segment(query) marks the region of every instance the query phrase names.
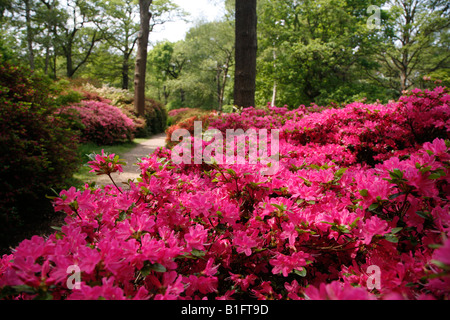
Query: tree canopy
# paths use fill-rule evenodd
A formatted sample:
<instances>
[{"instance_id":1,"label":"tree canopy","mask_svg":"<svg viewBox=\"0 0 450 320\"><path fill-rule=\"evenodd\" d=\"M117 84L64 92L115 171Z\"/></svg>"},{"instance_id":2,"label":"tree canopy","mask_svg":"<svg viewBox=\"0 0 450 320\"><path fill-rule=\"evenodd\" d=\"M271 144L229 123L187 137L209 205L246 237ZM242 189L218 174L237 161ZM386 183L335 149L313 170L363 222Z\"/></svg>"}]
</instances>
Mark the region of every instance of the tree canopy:
<instances>
[{"instance_id":1,"label":"tree canopy","mask_svg":"<svg viewBox=\"0 0 450 320\"><path fill-rule=\"evenodd\" d=\"M447 87L450 83L449 3L443 0L330 0L289 1L285 0L257 0L257 41L255 106L260 106L269 103L294 107L304 104L338 104L359 100L386 102L399 97L403 91L416 87L424 88L431 82L438 81ZM133 75L139 28L139 6L137 0L0 0L0 52L3 58L17 61L54 78L90 78L112 86L134 90L134 82L129 80ZM235 32L247 33L246 27L235 24L235 1L224 0L226 11L222 18L216 21L198 21L187 33L185 39L175 42L153 43L151 33L155 25L181 18L185 13L170 0L156 0L151 3L150 40L145 88L147 95L164 103L170 108L193 107L218 110L229 109L236 101L234 83L236 71L235 49L236 45Z\"/></svg>"}]
</instances>

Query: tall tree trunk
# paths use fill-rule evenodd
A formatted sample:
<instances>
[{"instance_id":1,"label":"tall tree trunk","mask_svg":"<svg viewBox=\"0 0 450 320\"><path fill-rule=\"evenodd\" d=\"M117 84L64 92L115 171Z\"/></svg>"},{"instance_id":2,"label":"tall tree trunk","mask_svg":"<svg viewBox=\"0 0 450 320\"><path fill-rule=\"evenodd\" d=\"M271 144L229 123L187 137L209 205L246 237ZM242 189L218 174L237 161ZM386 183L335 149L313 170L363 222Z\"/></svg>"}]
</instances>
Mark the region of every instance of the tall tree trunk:
<instances>
[{"instance_id":1,"label":"tall tree trunk","mask_svg":"<svg viewBox=\"0 0 450 320\"><path fill-rule=\"evenodd\" d=\"M168 99L170 95L170 93L167 89L167 87L165 84L163 87L164 103L166 106L168 103Z\"/></svg>"},{"instance_id":2,"label":"tall tree trunk","mask_svg":"<svg viewBox=\"0 0 450 320\"><path fill-rule=\"evenodd\" d=\"M129 55L126 53L124 53L122 67L122 89L128 90L129 88Z\"/></svg>"},{"instance_id":3,"label":"tall tree trunk","mask_svg":"<svg viewBox=\"0 0 450 320\"><path fill-rule=\"evenodd\" d=\"M218 63L217 64L216 74L217 90L217 97L218 105L217 110L220 111L221 111L222 105L222 96L221 79L221 75L222 71Z\"/></svg>"},{"instance_id":4,"label":"tall tree trunk","mask_svg":"<svg viewBox=\"0 0 450 320\"><path fill-rule=\"evenodd\" d=\"M74 74L73 69L72 49L72 41L71 39L67 45L65 53L66 55L66 74L68 78L72 78L73 74Z\"/></svg>"},{"instance_id":5,"label":"tall tree trunk","mask_svg":"<svg viewBox=\"0 0 450 320\"><path fill-rule=\"evenodd\" d=\"M271 106L275 106L276 104L277 88L277 84L276 79L274 82L272 95Z\"/></svg>"},{"instance_id":6,"label":"tall tree trunk","mask_svg":"<svg viewBox=\"0 0 450 320\"><path fill-rule=\"evenodd\" d=\"M33 43L33 33L31 23L31 7L30 0L25 0L25 13L26 23L27 43L28 55L30 67L33 71L35 68L34 58Z\"/></svg>"},{"instance_id":7,"label":"tall tree trunk","mask_svg":"<svg viewBox=\"0 0 450 320\"><path fill-rule=\"evenodd\" d=\"M145 116L145 88L146 70L146 66L148 50L148 41L150 30L150 24L151 14L149 10L152 0L139 0L140 14L140 30L138 38L138 45L135 66L134 85L135 83L134 105L136 113L141 116Z\"/></svg>"},{"instance_id":8,"label":"tall tree trunk","mask_svg":"<svg viewBox=\"0 0 450 320\"><path fill-rule=\"evenodd\" d=\"M277 87L277 82L278 81L274 80L273 88L272 92L272 96L271 105L274 106L276 105ZM274 67L274 71L276 71L276 64L277 56L275 48L275 43L274 41L273 58L274 62L273 67ZM275 73L276 75L276 72Z\"/></svg>"},{"instance_id":9,"label":"tall tree trunk","mask_svg":"<svg viewBox=\"0 0 450 320\"><path fill-rule=\"evenodd\" d=\"M236 0L235 21L235 33L236 39L235 48L235 69L234 98L234 104L240 107L246 107L255 106L256 76L257 37L257 15L256 6L257 0Z\"/></svg>"}]
</instances>

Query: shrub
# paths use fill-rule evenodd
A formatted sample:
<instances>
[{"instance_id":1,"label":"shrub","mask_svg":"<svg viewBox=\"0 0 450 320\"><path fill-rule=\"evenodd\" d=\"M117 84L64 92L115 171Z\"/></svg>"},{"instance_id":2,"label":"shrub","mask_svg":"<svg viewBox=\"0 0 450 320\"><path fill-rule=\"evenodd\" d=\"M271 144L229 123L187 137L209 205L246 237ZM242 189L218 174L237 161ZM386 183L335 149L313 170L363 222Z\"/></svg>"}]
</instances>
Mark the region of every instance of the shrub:
<instances>
[{"instance_id":1,"label":"shrub","mask_svg":"<svg viewBox=\"0 0 450 320\"><path fill-rule=\"evenodd\" d=\"M166 147L170 148L177 144L177 142L172 141L172 135L175 130L181 129L185 129L189 131L194 136L194 125L196 121L202 122L202 128L207 129L211 118L213 114L208 112L207 114L203 113L202 115L197 115L186 118L169 127L166 131Z\"/></svg>"},{"instance_id":2,"label":"shrub","mask_svg":"<svg viewBox=\"0 0 450 320\"><path fill-rule=\"evenodd\" d=\"M135 136L138 138L143 138L155 134L161 133L165 131L167 122L167 112L164 106L160 103L152 99L146 99L145 116L142 118L136 114L134 106L134 95L127 90L106 86L99 88L97 88L91 85L84 85L82 90L86 98L103 102L116 106L122 110L135 124Z\"/></svg>"},{"instance_id":3,"label":"shrub","mask_svg":"<svg viewBox=\"0 0 450 320\"><path fill-rule=\"evenodd\" d=\"M177 124L189 118L196 117L201 117L207 115L213 114L214 112L204 110L196 108L183 108L179 109L175 109L170 111L168 115L169 116L168 120L169 126Z\"/></svg>"},{"instance_id":4,"label":"shrub","mask_svg":"<svg viewBox=\"0 0 450 320\"><path fill-rule=\"evenodd\" d=\"M168 114L169 117L174 117L181 113L186 112L193 109L188 108L181 108L179 109L174 109L169 111Z\"/></svg>"},{"instance_id":5,"label":"shrub","mask_svg":"<svg viewBox=\"0 0 450 320\"><path fill-rule=\"evenodd\" d=\"M450 186L450 141L439 138L423 143L411 140L408 154L403 153L389 140L402 141L412 133L398 129L405 122L393 104L389 106L356 104L342 109L327 109L310 113L304 107L290 112L286 109L244 110L241 115L212 119L219 130L226 130L226 123L250 125L252 121L262 128L276 128L280 130L279 170L272 176L265 176L260 172L268 167L266 163L224 164L204 163L200 166L172 162L172 149L161 149L140 161L141 178L127 190L114 186L63 190L54 202L55 210L66 212L65 226L46 239L36 236L22 242L14 251L0 260L0 295L6 298L43 299L175 299L190 300L213 299L301 299L450 299L450 205L448 197ZM360 145L368 145L375 141L392 146L394 152L372 149L384 158L372 166L359 162ZM121 170L119 156L101 154L90 162L92 170L107 174L112 170ZM80 269L79 290L67 288L68 268L75 265ZM378 126L368 121L375 120L393 130L385 140L366 132ZM441 119L446 123L448 94L443 94ZM372 282L374 270L379 273L381 285ZM304 131L312 133L310 142ZM355 140L362 133L365 139Z\"/></svg>"},{"instance_id":6,"label":"shrub","mask_svg":"<svg viewBox=\"0 0 450 320\"><path fill-rule=\"evenodd\" d=\"M143 125L141 124L138 131L136 133L136 137L142 138L150 136L154 134L162 133L165 131L167 124L167 111L163 105L155 100L147 98L145 104L145 116L143 119L137 116L135 112L134 104L123 104L122 107L125 112L132 115L138 119L142 122L143 120Z\"/></svg>"},{"instance_id":7,"label":"shrub","mask_svg":"<svg viewBox=\"0 0 450 320\"><path fill-rule=\"evenodd\" d=\"M77 135L68 128L67 119L56 113L56 106L50 97L56 93L50 91L50 82L33 74L29 70L0 61L0 221L0 232L2 240L6 241L13 237L12 230L28 220L36 222L40 218L36 209L42 201L43 196L51 187L56 188L62 187L66 179L71 177L77 166Z\"/></svg>"},{"instance_id":8,"label":"shrub","mask_svg":"<svg viewBox=\"0 0 450 320\"><path fill-rule=\"evenodd\" d=\"M146 98L145 117L148 127L152 134L156 134L164 132L166 128L167 122L167 111L163 104L152 99Z\"/></svg>"},{"instance_id":9,"label":"shrub","mask_svg":"<svg viewBox=\"0 0 450 320\"><path fill-rule=\"evenodd\" d=\"M119 108L108 104L104 102L88 100L90 101L82 101L81 103L67 107L61 108L61 114L73 114L73 110L77 113L84 127L81 134L81 142L93 142L99 145L108 145L133 139L133 135L135 130L135 126L132 120L125 115Z\"/></svg>"}]
</instances>

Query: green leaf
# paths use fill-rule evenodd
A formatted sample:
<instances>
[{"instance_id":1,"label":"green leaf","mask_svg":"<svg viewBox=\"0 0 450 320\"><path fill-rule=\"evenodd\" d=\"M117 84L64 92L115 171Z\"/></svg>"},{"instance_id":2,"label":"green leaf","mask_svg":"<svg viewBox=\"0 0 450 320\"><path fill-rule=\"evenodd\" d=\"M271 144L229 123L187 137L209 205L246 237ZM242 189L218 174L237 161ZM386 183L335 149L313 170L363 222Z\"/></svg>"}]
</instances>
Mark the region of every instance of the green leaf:
<instances>
[{"instance_id":1,"label":"green leaf","mask_svg":"<svg viewBox=\"0 0 450 320\"><path fill-rule=\"evenodd\" d=\"M200 250L194 249L193 249L191 253L194 256L200 258L205 256L205 252Z\"/></svg>"},{"instance_id":2,"label":"green leaf","mask_svg":"<svg viewBox=\"0 0 450 320\"><path fill-rule=\"evenodd\" d=\"M150 265L150 269L156 272L163 273L167 271L166 267L165 267L162 265L158 263L157 263Z\"/></svg>"},{"instance_id":3,"label":"green leaf","mask_svg":"<svg viewBox=\"0 0 450 320\"><path fill-rule=\"evenodd\" d=\"M398 243L399 241L399 240L395 235L391 234L386 234L385 237L386 240L393 243Z\"/></svg>"},{"instance_id":4,"label":"green leaf","mask_svg":"<svg viewBox=\"0 0 450 320\"><path fill-rule=\"evenodd\" d=\"M433 180L438 179L442 177L446 176L446 174L444 170L443 169L439 169L435 171L436 172L431 173L429 177L427 178Z\"/></svg>"},{"instance_id":5,"label":"green leaf","mask_svg":"<svg viewBox=\"0 0 450 320\"><path fill-rule=\"evenodd\" d=\"M377 203L373 203L373 204L369 206L368 210L371 211L373 211L379 208L380 205Z\"/></svg>"},{"instance_id":6,"label":"green leaf","mask_svg":"<svg viewBox=\"0 0 450 320\"><path fill-rule=\"evenodd\" d=\"M36 292L34 288L27 285L16 285L11 287L18 292L23 293L36 293Z\"/></svg>"},{"instance_id":7,"label":"green leaf","mask_svg":"<svg viewBox=\"0 0 450 320\"><path fill-rule=\"evenodd\" d=\"M336 178L341 178L343 175L348 169L349 168L343 168L339 169L339 170L334 173L336 174L334 174Z\"/></svg>"},{"instance_id":8,"label":"green leaf","mask_svg":"<svg viewBox=\"0 0 450 320\"><path fill-rule=\"evenodd\" d=\"M62 231L61 227L53 226L51 226L52 229L58 231Z\"/></svg>"},{"instance_id":9,"label":"green leaf","mask_svg":"<svg viewBox=\"0 0 450 320\"><path fill-rule=\"evenodd\" d=\"M155 263L153 264L148 261L145 261L144 264L143 268L140 271L142 276L146 277L147 276L153 271L157 272L162 273L166 272L167 270L164 266L158 263Z\"/></svg>"},{"instance_id":10,"label":"green leaf","mask_svg":"<svg viewBox=\"0 0 450 320\"><path fill-rule=\"evenodd\" d=\"M401 231L402 229L403 231L403 227L396 227L398 228L394 228L391 230L391 234L395 234Z\"/></svg>"},{"instance_id":11,"label":"green leaf","mask_svg":"<svg viewBox=\"0 0 450 320\"><path fill-rule=\"evenodd\" d=\"M395 199L400 196L405 194L405 192L400 192L389 196L390 201L391 200Z\"/></svg>"},{"instance_id":12,"label":"green leaf","mask_svg":"<svg viewBox=\"0 0 450 320\"><path fill-rule=\"evenodd\" d=\"M300 178L304 181L306 186L309 187L312 185L311 181L309 181L309 180L305 178L300 176Z\"/></svg>"},{"instance_id":13,"label":"green leaf","mask_svg":"<svg viewBox=\"0 0 450 320\"><path fill-rule=\"evenodd\" d=\"M430 174L430 177L429 175L428 179L433 180L439 179L441 176L439 173L432 173L434 174Z\"/></svg>"},{"instance_id":14,"label":"green leaf","mask_svg":"<svg viewBox=\"0 0 450 320\"><path fill-rule=\"evenodd\" d=\"M281 211L285 211L287 209L285 205L284 204L280 205L271 203L271 205L275 207L276 208Z\"/></svg>"},{"instance_id":15,"label":"green leaf","mask_svg":"<svg viewBox=\"0 0 450 320\"><path fill-rule=\"evenodd\" d=\"M450 148L450 140L445 140L445 144L447 148Z\"/></svg>"},{"instance_id":16,"label":"green leaf","mask_svg":"<svg viewBox=\"0 0 450 320\"><path fill-rule=\"evenodd\" d=\"M417 211L416 210L416 214L423 218L427 220L431 220L432 218L429 212Z\"/></svg>"},{"instance_id":17,"label":"green leaf","mask_svg":"<svg viewBox=\"0 0 450 320\"><path fill-rule=\"evenodd\" d=\"M450 270L450 266L440 261L436 260L432 259L434 260L431 260L431 264L432 263L442 269L446 270Z\"/></svg>"},{"instance_id":18,"label":"green leaf","mask_svg":"<svg viewBox=\"0 0 450 320\"><path fill-rule=\"evenodd\" d=\"M393 171L389 172L390 177L393 179L402 179L403 177L403 173L402 171L398 169L394 169Z\"/></svg>"},{"instance_id":19,"label":"green leaf","mask_svg":"<svg viewBox=\"0 0 450 320\"><path fill-rule=\"evenodd\" d=\"M420 171L422 174L427 172L431 170L432 167L430 166L426 166L428 167L421 168Z\"/></svg>"},{"instance_id":20,"label":"green leaf","mask_svg":"<svg viewBox=\"0 0 450 320\"><path fill-rule=\"evenodd\" d=\"M352 229L356 227L358 223L358 221L362 218L358 217L350 224L350 226Z\"/></svg>"},{"instance_id":21,"label":"green leaf","mask_svg":"<svg viewBox=\"0 0 450 320\"><path fill-rule=\"evenodd\" d=\"M119 217L117 221L117 222L121 222L125 220L126 220L127 216L127 212L126 211L122 211L119 215Z\"/></svg>"},{"instance_id":22,"label":"green leaf","mask_svg":"<svg viewBox=\"0 0 450 320\"><path fill-rule=\"evenodd\" d=\"M295 268L293 272L301 277L305 277L307 273L305 268L301 268L303 269L301 271L296 269Z\"/></svg>"},{"instance_id":23,"label":"green leaf","mask_svg":"<svg viewBox=\"0 0 450 320\"><path fill-rule=\"evenodd\" d=\"M359 190L360 195L364 197L367 197L368 195L368 190L366 189L362 189L364 190Z\"/></svg>"}]
</instances>

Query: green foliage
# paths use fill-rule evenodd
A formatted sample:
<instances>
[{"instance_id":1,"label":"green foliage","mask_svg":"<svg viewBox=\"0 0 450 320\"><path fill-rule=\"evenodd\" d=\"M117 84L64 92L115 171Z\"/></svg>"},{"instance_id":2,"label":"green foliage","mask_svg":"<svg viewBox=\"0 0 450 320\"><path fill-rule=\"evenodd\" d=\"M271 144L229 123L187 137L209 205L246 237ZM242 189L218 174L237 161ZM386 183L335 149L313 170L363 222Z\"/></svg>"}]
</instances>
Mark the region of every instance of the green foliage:
<instances>
[{"instance_id":1,"label":"green foliage","mask_svg":"<svg viewBox=\"0 0 450 320\"><path fill-rule=\"evenodd\" d=\"M448 1L368 0L310 0L304 1L258 0L258 25L257 106L265 106L275 95L275 103L280 102L290 107L315 103L319 105L343 104L357 100L369 103L379 100L384 103L398 98L402 91L412 87L429 88L436 84L449 87L450 83ZM24 2L5 0L0 5L0 59L15 60L29 65L31 40L36 69L57 78L61 76L92 78L111 86L133 89L134 55L139 26L136 20L140 13L137 0L48 0L44 1L30 0L31 19L27 25ZM149 53L146 94L172 109L191 107L209 110L223 110L223 106L233 106L234 48L234 0L225 0L226 13L220 21L198 21L182 41L157 43ZM154 0L150 8L152 15L150 28L186 15L172 0ZM373 12L367 9L373 5L380 7L380 29L370 29L367 23ZM67 92L57 99L59 104L67 104L78 99L75 93Z\"/></svg>"},{"instance_id":2,"label":"green foliage","mask_svg":"<svg viewBox=\"0 0 450 320\"><path fill-rule=\"evenodd\" d=\"M186 107L192 107L210 110L220 109L223 104L230 104L232 95L232 67L234 59L234 34L232 22L227 21L218 22L200 23L189 31L185 40L176 43L164 42L157 44L149 53L150 80L152 84L150 88L150 93L168 106L168 109L176 109Z\"/></svg>"},{"instance_id":3,"label":"green foliage","mask_svg":"<svg viewBox=\"0 0 450 320\"><path fill-rule=\"evenodd\" d=\"M424 88L424 84L422 80L424 76L431 76L435 79L443 80L447 77L450 64L449 43L450 45L449 29L450 25L448 17L450 13L450 8L447 1L443 0L432 1L428 0L422 1L397 0L388 2L390 6L381 10L384 16L377 35L382 41L374 56L377 66L369 75L378 85L395 91L397 95L401 95L403 91L418 87Z\"/></svg>"},{"instance_id":4,"label":"green foliage","mask_svg":"<svg viewBox=\"0 0 450 320\"><path fill-rule=\"evenodd\" d=\"M57 94L50 91L50 83L47 79L38 77L28 70L5 62L0 62L0 194L0 242L7 241L21 224L32 221L38 221L41 217L31 213L36 207L49 205L44 196L52 188L63 188L66 180L71 177L77 166L77 135L68 128L67 119L57 113L57 107L50 96Z\"/></svg>"},{"instance_id":5,"label":"green foliage","mask_svg":"<svg viewBox=\"0 0 450 320\"><path fill-rule=\"evenodd\" d=\"M362 70L375 68L370 56L380 40L366 27L367 15L365 10L371 5L380 4L380 1L348 1L342 0L326 1L322 0L295 2L261 0L259 4L259 44L260 50L258 79L257 84L258 92L257 99L259 105L265 105L271 96L275 82L277 86L277 101L281 101L291 107L296 107L302 104L309 105L312 101L322 106L333 102L342 103L366 97L388 99L387 92L380 92L374 97L375 86L364 81Z\"/></svg>"},{"instance_id":6,"label":"green foliage","mask_svg":"<svg viewBox=\"0 0 450 320\"><path fill-rule=\"evenodd\" d=\"M164 132L166 128L167 122L168 117L166 108L160 103L155 100L151 99L146 99L145 110L145 118L147 125L147 132L150 134L156 134Z\"/></svg>"}]
</instances>

